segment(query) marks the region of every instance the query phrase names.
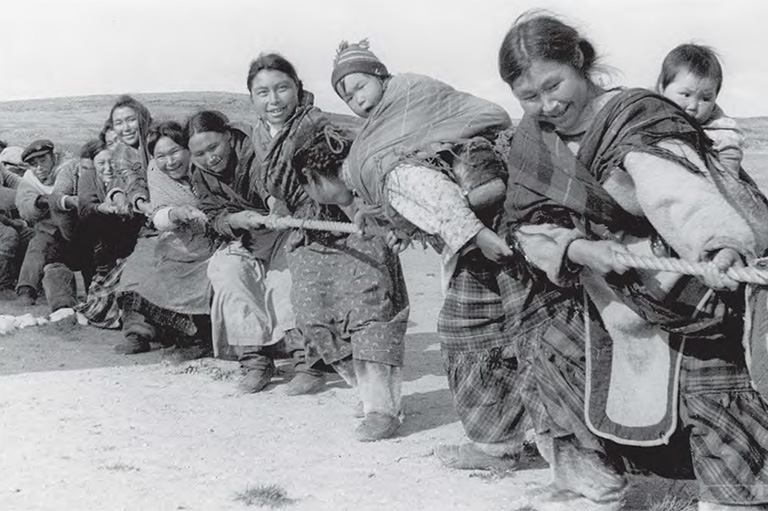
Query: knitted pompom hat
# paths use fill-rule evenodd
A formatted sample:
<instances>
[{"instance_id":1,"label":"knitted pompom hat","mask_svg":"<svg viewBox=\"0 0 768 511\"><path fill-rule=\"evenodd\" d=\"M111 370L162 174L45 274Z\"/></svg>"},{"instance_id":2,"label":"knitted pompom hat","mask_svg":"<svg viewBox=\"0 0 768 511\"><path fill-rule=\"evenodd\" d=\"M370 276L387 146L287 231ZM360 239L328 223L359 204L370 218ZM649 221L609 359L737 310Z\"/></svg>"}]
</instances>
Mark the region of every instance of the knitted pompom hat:
<instances>
[{"instance_id":1,"label":"knitted pompom hat","mask_svg":"<svg viewBox=\"0 0 768 511\"><path fill-rule=\"evenodd\" d=\"M346 76L353 73L363 73L385 78L389 76L389 72L386 67L369 48L369 43L367 39L364 39L358 43L351 44L346 41L342 41L337 49L337 53L334 59L334 66L331 79L333 88L341 98L342 95L338 87L340 81Z\"/></svg>"}]
</instances>

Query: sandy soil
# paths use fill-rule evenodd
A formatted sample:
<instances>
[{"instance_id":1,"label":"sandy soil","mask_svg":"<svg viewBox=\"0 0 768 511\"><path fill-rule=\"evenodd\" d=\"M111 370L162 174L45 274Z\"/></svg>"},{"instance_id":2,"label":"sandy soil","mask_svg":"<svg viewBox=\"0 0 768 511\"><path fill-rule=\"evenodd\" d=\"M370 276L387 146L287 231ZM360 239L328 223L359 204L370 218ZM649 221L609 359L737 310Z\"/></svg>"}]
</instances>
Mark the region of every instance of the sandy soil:
<instances>
[{"instance_id":1,"label":"sandy soil","mask_svg":"<svg viewBox=\"0 0 768 511\"><path fill-rule=\"evenodd\" d=\"M357 397L341 380L331 381L323 392L313 396L286 397L281 385L291 377L290 369L262 394L240 396L235 393L237 363L209 359L176 366L164 361L162 350L129 357L114 354L111 346L120 340L119 333L80 326L66 331L49 326L32 328L0 338L0 511L67 510L234 510L259 508L237 499L244 491L273 483L287 492L287 509L314 511L327 510L529 510L537 507L524 497L525 490L548 482L548 471L542 460L533 460L526 470L502 474L445 470L431 453L437 443L463 441L462 429L454 411L443 372L435 326L441 299L438 260L433 253L411 248L403 257L412 305L404 388L405 423L396 438L372 444L355 443L351 434L357 422L351 416ZM680 483L645 479L636 481L630 508L649 509L665 496L688 493L689 487ZM768 155L749 155L746 164L758 181L768 184ZM26 313L14 302L0 302L0 314ZM45 306L36 306L34 312L44 314Z\"/></svg>"}]
</instances>

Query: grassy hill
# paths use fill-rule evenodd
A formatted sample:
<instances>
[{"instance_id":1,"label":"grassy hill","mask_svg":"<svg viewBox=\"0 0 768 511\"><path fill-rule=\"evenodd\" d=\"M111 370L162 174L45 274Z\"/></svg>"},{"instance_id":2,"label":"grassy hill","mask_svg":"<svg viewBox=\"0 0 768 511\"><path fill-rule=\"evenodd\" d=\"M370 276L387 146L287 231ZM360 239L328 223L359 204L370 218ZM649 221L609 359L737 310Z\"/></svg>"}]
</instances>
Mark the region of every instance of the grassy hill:
<instances>
[{"instance_id":1,"label":"grassy hill","mask_svg":"<svg viewBox=\"0 0 768 511\"><path fill-rule=\"evenodd\" d=\"M70 97L0 102L0 138L12 145L24 146L37 138L49 138L58 146L75 152L87 140L97 136L118 95L100 95L98 96ZM222 92L182 92L170 93L132 94L147 106L156 120L171 119L181 122L188 116L201 109L219 110L236 122L250 122L253 118L253 107L247 94ZM345 125L352 117L330 113Z\"/></svg>"},{"instance_id":2,"label":"grassy hill","mask_svg":"<svg viewBox=\"0 0 768 511\"><path fill-rule=\"evenodd\" d=\"M104 95L100 96L70 97L6 102L0 102L0 138L13 145L24 146L36 138L49 138L61 147L76 151L82 143L98 134L117 95ZM199 109L213 109L221 111L237 122L250 122L253 117L253 108L246 94L219 92L180 92L168 93L134 94L136 98L143 102L157 119L172 119L181 121ZM747 148L753 151L768 152L768 116L740 119L747 136ZM350 116L331 114L344 123L349 122Z\"/></svg>"}]
</instances>

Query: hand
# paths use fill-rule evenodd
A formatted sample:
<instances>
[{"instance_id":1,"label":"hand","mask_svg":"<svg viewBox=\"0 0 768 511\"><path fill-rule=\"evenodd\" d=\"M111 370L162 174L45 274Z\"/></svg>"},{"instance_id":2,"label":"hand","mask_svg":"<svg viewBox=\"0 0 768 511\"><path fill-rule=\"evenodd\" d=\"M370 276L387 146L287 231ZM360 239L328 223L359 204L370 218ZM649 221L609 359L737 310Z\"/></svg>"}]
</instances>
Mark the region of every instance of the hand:
<instances>
[{"instance_id":1,"label":"hand","mask_svg":"<svg viewBox=\"0 0 768 511\"><path fill-rule=\"evenodd\" d=\"M187 224L191 222L196 222L205 223L207 219L204 213L192 206L188 205L179 206L171 208L169 212L169 219L175 224Z\"/></svg>"},{"instance_id":2,"label":"hand","mask_svg":"<svg viewBox=\"0 0 768 511\"><path fill-rule=\"evenodd\" d=\"M739 287L739 283L728 276L726 273L729 268L742 268L744 265L741 255L735 250L731 248L723 248L717 252L711 261L714 267L711 271L699 277L702 282L709 287L715 290L723 291L725 290L734 291Z\"/></svg>"},{"instance_id":3,"label":"hand","mask_svg":"<svg viewBox=\"0 0 768 511\"><path fill-rule=\"evenodd\" d=\"M573 262L582 266L586 266L603 275L610 273L622 274L626 272L629 267L619 262L615 256L616 253L626 253L627 251L625 246L617 242L609 240L599 241L591 241L584 239L577 239L570 243L567 250L567 257Z\"/></svg>"},{"instance_id":4,"label":"hand","mask_svg":"<svg viewBox=\"0 0 768 511\"><path fill-rule=\"evenodd\" d=\"M264 227L267 217L256 212L252 211L243 211L231 214L226 219L226 220L232 230L249 230L255 228L260 228Z\"/></svg>"},{"instance_id":5,"label":"hand","mask_svg":"<svg viewBox=\"0 0 768 511\"><path fill-rule=\"evenodd\" d=\"M112 198L112 203L115 209L115 213L122 216L133 216L133 210L130 203L124 193L115 193Z\"/></svg>"},{"instance_id":6,"label":"hand","mask_svg":"<svg viewBox=\"0 0 768 511\"><path fill-rule=\"evenodd\" d=\"M136 210L145 215L146 216L151 216L151 207L150 202L142 198L138 198L135 202L136 206Z\"/></svg>"},{"instance_id":7,"label":"hand","mask_svg":"<svg viewBox=\"0 0 768 511\"><path fill-rule=\"evenodd\" d=\"M65 209L77 209L79 206L79 197L75 196L65 196L63 200L64 200Z\"/></svg>"},{"instance_id":8,"label":"hand","mask_svg":"<svg viewBox=\"0 0 768 511\"><path fill-rule=\"evenodd\" d=\"M291 232L288 237L285 244L285 250L288 252L292 252L298 248L306 243L306 234L302 229L298 229Z\"/></svg>"},{"instance_id":9,"label":"hand","mask_svg":"<svg viewBox=\"0 0 768 511\"><path fill-rule=\"evenodd\" d=\"M385 240L390 249L394 252L399 253L406 249L410 244L412 240L408 237L402 237L392 229L387 234Z\"/></svg>"},{"instance_id":10,"label":"hand","mask_svg":"<svg viewBox=\"0 0 768 511\"><path fill-rule=\"evenodd\" d=\"M474 242L480 249L486 258L492 261L497 262L510 259L514 257L514 253L504 240L501 239L495 232L488 228L484 227L474 238Z\"/></svg>"},{"instance_id":11,"label":"hand","mask_svg":"<svg viewBox=\"0 0 768 511\"><path fill-rule=\"evenodd\" d=\"M118 212L117 207L110 203L106 202L102 202L95 208L99 213L106 214L117 214Z\"/></svg>"}]
</instances>

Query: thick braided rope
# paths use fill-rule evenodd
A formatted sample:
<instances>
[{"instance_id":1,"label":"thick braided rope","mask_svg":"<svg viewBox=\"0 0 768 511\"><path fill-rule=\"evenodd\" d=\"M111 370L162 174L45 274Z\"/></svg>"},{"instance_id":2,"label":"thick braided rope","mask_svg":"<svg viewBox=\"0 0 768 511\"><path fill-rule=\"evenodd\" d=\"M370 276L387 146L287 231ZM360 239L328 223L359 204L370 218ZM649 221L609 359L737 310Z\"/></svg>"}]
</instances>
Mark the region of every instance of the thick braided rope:
<instances>
[{"instance_id":1,"label":"thick braided rope","mask_svg":"<svg viewBox=\"0 0 768 511\"><path fill-rule=\"evenodd\" d=\"M720 272L712 263L694 263L679 259L650 257L617 252L615 256L618 261L632 268L650 270L665 271L698 276ZM745 267L741 268L730 268L726 271L726 275L735 281L754 284L768 285L768 271L762 270L755 267Z\"/></svg>"},{"instance_id":2,"label":"thick braided rope","mask_svg":"<svg viewBox=\"0 0 768 511\"><path fill-rule=\"evenodd\" d=\"M661 271L666 271L690 275L702 276L717 270L712 263L693 263L679 259L642 256L624 253L616 253L615 255L618 261L632 268ZM251 219L270 228L278 229L297 228L355 234L361 232L355 224L311 219L299 219L291 217L277 217L254 214ZM741 282L755 284L768 285L768 271L753 267L745 267L743 268L730 268L726 273L731 279Z\"/></svg>"}]
</instances>

